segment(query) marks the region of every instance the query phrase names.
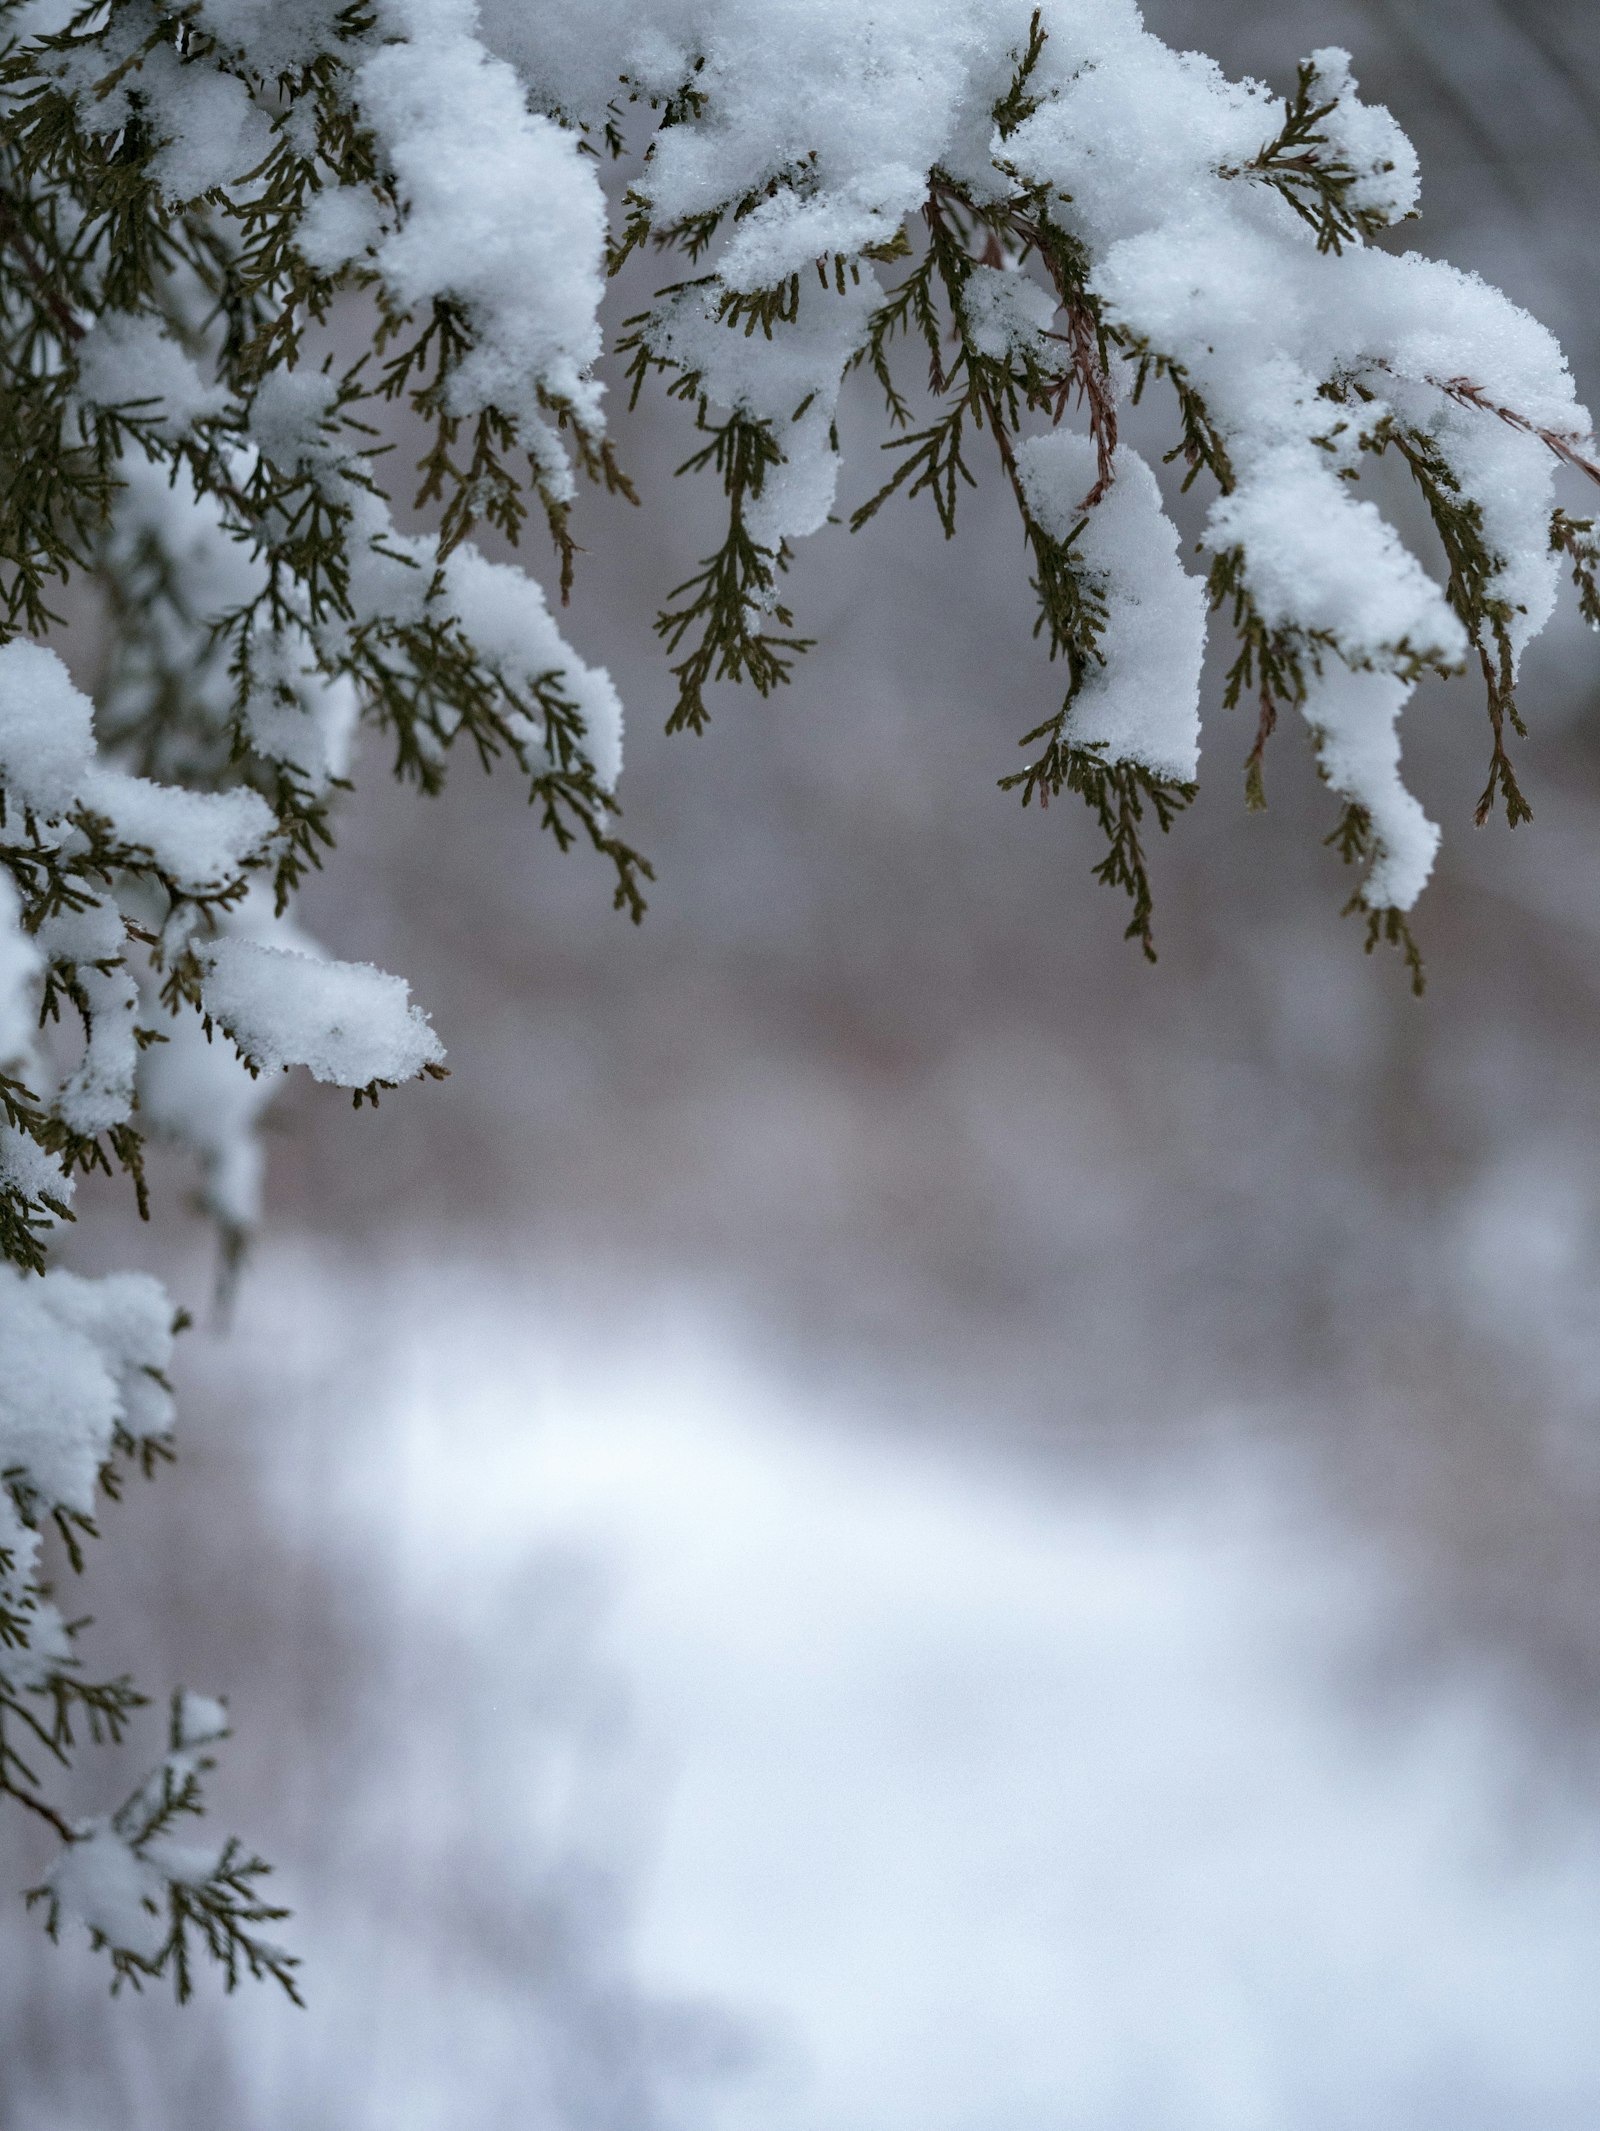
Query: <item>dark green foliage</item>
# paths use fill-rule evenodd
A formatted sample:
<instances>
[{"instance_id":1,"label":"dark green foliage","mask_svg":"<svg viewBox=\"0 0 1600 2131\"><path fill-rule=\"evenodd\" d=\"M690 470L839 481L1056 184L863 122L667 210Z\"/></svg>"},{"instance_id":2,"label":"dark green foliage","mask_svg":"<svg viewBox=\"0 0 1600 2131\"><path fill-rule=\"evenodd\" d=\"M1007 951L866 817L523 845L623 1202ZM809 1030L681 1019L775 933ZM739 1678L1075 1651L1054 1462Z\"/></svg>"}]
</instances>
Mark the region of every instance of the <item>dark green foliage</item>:
<instances>
[{"instance_id":1,"label":"dark green foliage","mask_svg":"<svg viewBox=\"0 0 1600 2131\"><path fill-rule=\"evenodd\" d=\"M1597 534L1595 520L1573 520L1563 511L1557 510L1552 520L1551 549L1568 560L1583 617L1591 627L1600 629L1600 538Z\"/></svg>"},{"instance_id":2,"label":"dark green foliage","mask_svg":"<svg viewBox=\"0 0 1600 2131\"><path fill-rule=\"evenodd\" d=\"M1425 967L1406 914L1393 908L1372 909L1366 906L1359 889L1345 906L1344 915L1359 914L1365 917L1365 953L1372 954L1381 943L1393 947L1401 956L1409 974L1413 995L1421 998L1425 989ZM1342 808L1339 821L1324 842L1335 849L1346 865L1368 865L1377 854L1371 818L1366 808L1349 801Z\"/></svg>"}]
</instances>

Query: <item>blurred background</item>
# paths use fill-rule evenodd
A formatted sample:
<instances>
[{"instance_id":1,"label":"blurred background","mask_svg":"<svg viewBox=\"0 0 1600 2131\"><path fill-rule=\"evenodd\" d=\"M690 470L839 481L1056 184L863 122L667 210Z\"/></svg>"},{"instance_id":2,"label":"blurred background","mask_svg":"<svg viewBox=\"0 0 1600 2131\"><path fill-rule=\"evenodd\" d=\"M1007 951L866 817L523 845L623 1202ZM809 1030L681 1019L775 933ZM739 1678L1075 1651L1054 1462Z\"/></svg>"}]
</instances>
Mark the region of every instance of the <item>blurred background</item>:
<instances>
[{"instance_id":1,"label":"blurred background","mask_svg":"<svg viewBox=\"0 0 1600 2131\"><path fill-rule=\"evenodd\" d=\"M684 432L659 406L616 426L646 507L592 506L569 631L629 704L626 826L659 871L642 930L613 915L600 869L546 849L513 785L468 775L429 806L391 788L376 748L304 920L337 953L403 971L449 1046L453 1077L354 1117L333 1091L298 1086L277 1111L269 1229L226 1316L180 1172L163 1174L157 1241L166 1275L203 1321L184 1345L179 1468L120 1509L86 1592L99 1659L232 1698L216 1815L275 1860L310 2003L106 2001L99 1966L6 1908L0 2078L2 2131L387 2130L1002 2131L1522 2131L1600 2123L1600 1138L1600 658L1568 607L1529 662L1520 771L1536 823L1471 830L1488 737L1473 693L1435 685L1406 715L1407 768L1446 841L1418 920L1430 986L1419 1004L1393 957L1365 960L1307 749L1285 728L1268 760L1269 812L1243 813L1244 726L1208 713L1201 801L1157 853L1159 968L1122 941L1123 906L1089 879L1096 835L1074 805L1026 815L994 788L1051 690L1003 497L979 494L953 547L910 507L809 544L790 579L799 625L820 643L777 701L728 694L707 737L671 739L651 613L706 549L710 500L669 484ZM1281 85L1306 50L1339 41L1422 152L1425 220L1407 239L1485 273L1559 332L1590 401L1600 395L1600 16L1583 0L1152 0L1153 28ZM150 1262L105 1193L80 1263ZM869 417L855 407L845 502L872 485ZM10 1827L7 1882L32 1877L31 1831Z\"/></svg>"}]
</instances>

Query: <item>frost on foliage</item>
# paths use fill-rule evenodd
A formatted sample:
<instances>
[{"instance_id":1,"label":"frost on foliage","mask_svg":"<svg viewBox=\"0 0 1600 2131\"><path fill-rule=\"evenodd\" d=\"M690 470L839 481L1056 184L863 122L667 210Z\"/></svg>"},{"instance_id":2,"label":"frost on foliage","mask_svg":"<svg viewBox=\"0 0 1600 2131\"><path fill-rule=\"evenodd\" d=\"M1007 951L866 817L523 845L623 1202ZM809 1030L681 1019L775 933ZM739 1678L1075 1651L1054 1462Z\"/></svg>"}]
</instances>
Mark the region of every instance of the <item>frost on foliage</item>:
<instances>
[{"instance_id":1,"label":"frost on foliage","mask_svg":"<svg viewBox=\"0 0 1600 2131\"><path fill-rule=\"evenodd\" d=\"M703 727L718 682L778 689L808 644L782 594L792 550L855 496L853 527L921 497L953 535L963 494L986 471L1010 491L1053 676L1006 784L1026 802L1079 794L1106 839L1098 875L1131 897L1130 934L1154 952L1147 843L1194 795L1207 612L1233 637L1223 690L1252 805L1265 803L1267 742L1294 711L1344 807L1331 840L1366 869L1355 903L1415 960L1406 926L1438 839L1400 777L1402 709L1427 674L1475 668L1487 693L1491 772L1477 812L1529 813L1511 759L1521 661L1568 577L1600 627L1600 533L1554 486L1600 476L1591 426L1554 340L1498 292L1388 235L1418 203L1417 158L1391 114L1362 102L1345 52L1317 50L1281 94L1152 37L1132 0L575 0L107 0L0 0L0 367L7 479L0 486L0 1233L0 1787L52 1823L68 1847L40 1899L85 1921L122 1976L187 1971L190 1945L286 1982L242 1852L181 1853L170 1823L197 1807L202 1739L180 1703L165 1760L123 1809L80 1827L60 1818L42 1779L73 1748L73 1715L115 1736L139 1699L126 1681L88 1685L43 1580L46 1530L75 1558L120 1460L148 1468L166 1442L165 1304L135 1276L94 1284L48 1268L81 1172L124 1170L142 1197L145 1131L187 1148L232 1254L260 1213L262 1112L285 1067L366 1093L440 1070L441 1046L401 978L326 956L293 927L294 892L328 850L363 730L403 779L436 792L459 755L514 765L544 829L597 851L635 918L650 868L617 832L623 710L609 676L574 652L534 574L486 548L543 524L563 600L579 555L569 516L581 479L631 498L598 383L607 276L658 261L663 284L613 321L632 395L663 383L695 425L686 467L721 487L727 531L657 615L680 726ZM94 704L44 641L80 577L107 625ZM1367 478L1381 460L1411 481L1433 522L1433 546L1414 553ZM876 490L841 449L849 393L886 413ZM1173 485L1195 487L1205 575L1186 571L1170 509ZM1165 472L1123 441L1130 400L1167 420Z\"/></svg>"}]
</instances>

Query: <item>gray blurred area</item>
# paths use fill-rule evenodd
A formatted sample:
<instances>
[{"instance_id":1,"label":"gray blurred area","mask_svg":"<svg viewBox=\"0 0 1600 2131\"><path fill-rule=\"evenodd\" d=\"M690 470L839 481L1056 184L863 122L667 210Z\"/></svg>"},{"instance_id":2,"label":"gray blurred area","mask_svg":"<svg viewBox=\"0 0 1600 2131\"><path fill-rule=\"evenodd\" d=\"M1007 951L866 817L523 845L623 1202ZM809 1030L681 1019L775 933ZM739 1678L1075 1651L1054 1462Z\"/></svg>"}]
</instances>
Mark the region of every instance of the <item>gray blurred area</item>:
<instances>
[{"instance_id":1,"label":"gray blurred area","mask_svg":"<svg viewBox=\"0 0 1600 2131\"><path fill-rule=\"evenodd\" d=\"M668 689L649 617L708 546L712 500L670 480L686 431L658 406L616 425L645 506L586 504L571 638L615 673L630 714L624 824L659 873L644 926L614 916L600 867L549 850L512 785L465 769L433 805L391 789L377 747L304 920L335 952L404 971L448 1043L453 1077L356 1117L328 1091L300 1088L283 1104L271 1175L273 1241L224 1329L192 1342L180 1471L117 1514L91 1593L109 1648L234 1699L221 1809L262 1841L313 1924L308 1989L340 2010L297 2030L235 2005L101 2007L89 1966L4 1926L0 2130L416 2124L624 2131L742 2121L736 2097L772 2037L723 1990L675 1995L633 1958L657 1809L601 1567L551 1539L477 1584L467 1544L435 1591L426 1505L384 1519L309 1506L362 1445L378 1505L390 1483L396 1357L429 1321L439 1427L472 1385L486 1334L473 1279L527 1300L529 1341L648 1351L663 1295L738 1327L784 1394L910 1458L983 1449L1028 1492L1106 1503L1112 1523L1195 1482L1197 1528L1214 1529L1217 1470L1283 1475L1289 1550L1354 1566L1360 1629L1304 1642L1344 1720L1376 1740L1463 1693L1489 1730L1507 1829L1560 1827L1579 1850L1600 1826L1600 1136L1600 649L1568 611L1529 661L1519 769L1535 824L1471 830L1489 739L1472 692L1435 685L1407 713L1407 769L1446 840L1417 922L1430 982L1418 1003L1393 956L1365 957L1306 745L1287 728L1273 742L1265 816L1242 809L1243 726L1208 712L1201 801L1157 853L1158 968L1122 940L1123 906L1090 879L1096 835L1074 803L1026 814L995 788L1054 686L1031 632L1022 547L995 488L971 497L955 544L911 506L810 543L789 580L798 626L819 643L775 701L726 692L705 738L662 736ZM1425 218L1413 240L1495 280L1559 332L1590 401L1600 396L1600 18L1590 0L1157 0L1152 26L1279 84L1312 46L1348 44L1365 93L1393 106L1422 152ZM1591 2123L1598 2091L1510 2053L1495 2074L1440 2061L1276 2090L1280 2131ZM991 2109L949 2117L951 2131L1255 2126L1250 2105L1140 2085L1014 2100L999 2078ZM507 1744L525 1772L575 1754L574 1807L501 1838ZM204 1305L210 1265L173 1173L158 1237L180 1292ZM383 2070L410 2015L439 2022L436 2095ZM873 485L871 409L847 409L847 509ZM814 2131L912 2122L893 2092ZM1433 1975L1454 1924L1445 1911L1405 1958ZM1570 1894L1600 1984L1593 1874ZM93 1251L121 1263L131 1242L109 1200ZM1157 1992L1147 2023L1200 2019Z\"/></svg>"}]
</instances>

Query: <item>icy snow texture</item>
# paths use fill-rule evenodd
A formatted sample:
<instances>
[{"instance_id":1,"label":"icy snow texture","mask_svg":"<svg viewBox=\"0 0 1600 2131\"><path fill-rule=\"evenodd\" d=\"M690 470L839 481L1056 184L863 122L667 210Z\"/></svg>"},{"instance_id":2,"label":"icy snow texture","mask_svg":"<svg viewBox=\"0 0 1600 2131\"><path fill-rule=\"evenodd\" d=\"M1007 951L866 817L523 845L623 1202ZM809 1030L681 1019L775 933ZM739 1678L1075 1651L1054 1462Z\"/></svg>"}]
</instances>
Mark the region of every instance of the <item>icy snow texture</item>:
<instances>
[{"instance_id":1,"label":"icy snow texture","mask_svg":"<svg viewBox=\"0 0 1600 2131\"><path fill-rule=\"evenodd\" d=\"M730 331L715 318L713 296L693 288L662 306L649 332L652 351L701 374L710 398L772 425L780 441L785 462L768 472L761 492L747 511L747 525L754 540L775 551L783 541L807 536L825 524L833 503L840 464L830 435L846 365L863 342L870 313L879 292L869 277L840 295L819 290L814 275L801 286L797 319L767 341Z\"/></svg>"},{"instance_id":2,"label":"icy snow texture","mask_svg":"<svg viewBox=\"0 0 1600 2131\"><path fill-rule=\"evenodd\" d=\"M1050 358L1047 337L1055 328L1057 306L1053 293L1018 270L1008 271L981 265L973 269L963 292L963 313L973 344L980 353L1000 361L1014 354L1032 355L1043 362Z\"/></svg>"},{"instance_id":3,"label":"icy snow texture","mask_svg":"<svg viewBox=\"0 0 1600 2131\"><path fill-rule=\"evenodd\" d=\"M409 1079L442 1060L444 1050L421 1011L411 1003L405 980L365 964L325 960L298 950L235 937L221 940L205 952L208 967L203 989L203 1004L254 1064L267 1070L305 1064L318 1080L352 1088Z\"/></svg>"},{"instance_id":4,"label":"icy snow texture","mask_svg":"<svg viewBox=\"0 0 1600 2131\"><path fill-rule=\"evenodd\" d=\"M463 543L445 560L445 605L486 664L518 695L526 696L536 682L553 683L566 700L575 703L584 721L586 750L603 787L614 788L622 767L623 708L606 670L588 667L565 646L540 589L513 567L489 559L470 543Z\"/></svg>"},{"instance_id":5,"label":"icy snow texture","mask_svg":"<svg viewBox=\"0 0 1600 2131\"><path fill-rule=\"evenodd\" d=\"M20 639L0 647L0 775L7 791L43 817L58 819L77 806L108 821L118 842L144 851L185 888L218 887L236 875L259 850L275 827L272 811L258 795L244 788L225 792L188 791L109 768L94 759L93 705L75 685L56 652Z\"/></svg>"},{"instance_id":6,"label":"icy snow texture","mask_svg":"<svg viewBox=\"0 0 1600 2131\"><path fill-rule=\"evenodd\" d=\"M149 852L159 866L184 888L218 887L235 877L265 842L276 824L272 811L258 794L244 787L222 792L191 791L95 765L84 776L82 791L84 805L111 820L122 842Z\"/></svg>"},{"instance_id":7,"label":"icy snow texture","mask_svg":"<svg viewBox=\"0 0 1600 2131\"><path fill-rule=\"evenodd\" d=\"M599 389L589 372L601 349L598 320L605 213L599 184L574 135L526 108L524 92L511 68L486 52L472 33L475 11L469 0L389 0L384 15L406 39L385 45L359 68L354 93L395 174L404 214L400 225L377 242L378 268L400 301L414 306L447 291L465 305L478 331L478 345L451 382L453 405L467 415L493 405L517 416L553 478L570 491L571 476L558 440L540 413L541 395L568 406L589 426L599 425ZM325 219L318 233L326 249L330 228Z\"/></svg>"},{"instance_id":8,"label":"icy snow texture","mask_svg":"<svg viewBox=\"0 0 1600 2131\"><path fill-rule=\"evenodd\" d=\"M81 398L93 406L130 408L146 421L154 415L164 433L182 434L198 419L220 413L228 401L224 389L204 378L193 360L160 322L146 316L113 314L97 321L78 348L78 387Z\"/></svg>"},{"instance_id":9,"label":"icy snow texture","mask_svg":"<svg viewBox=\"0 0 1600 2131\"><path fill-rule=\"evenodd\" d=\"M258 1224L262 1208L264 1155L255 1131L275 1091L268 1079L251 1076L230 1045L208 1039L198 1016L183 1013L162 1026L167 1040L144 1051L138 1063L139 1116L145 1128L182 1143L198 1157L203 1171L205 1205L230 1235L244 1236Z\"/></svg>"},{"instance_id":10,"label":"icy snow texture","mask_svg":"<svg viewBox=\"0 0 1600 2131\"><path fill-rule=\"evenodd\" d=\"M1439 841L1439 831L1400 780L1398 717L1411 691L1407 683L1384 673L1358 672L1331 661L1309 687L1304 715L1320 737L1319 760L1331 783L1342 792L1358 793L1370 816L1379 855L1364 887L1370 906L1410 909L1429 877Z\"/></svg>"},{"instance_id":11,"label":"icy snow texture","mask_svg":"<svg viewBox=\"0 0 1600 2131\"><path fill-rule=\"evenodd\" d=\"M1394 223L1415 212L1421 191L1420 169L1414 148L1386 109L1361 104L1347 51L1329 46L1310 55L1314 73L1312 93L1314 104L1332 103L1335 107L1318 125L1335 156L1357 175L1350 200L1354 207Z\"/></svg>"},{"instance_id":12,"label":"icy snow texture","mask_svg":"<svg viewBox=\"0 0 1600 2131\"><path fill-rule=\"evenodd\" d=\"M47 816L60 816L73 804L93 751L92 704L76 688L57 654L20 638L0 647L0 776L8 799Z\"/></svg>"},{"instance_id":13,"label":"icy snow texture","mask_svg":"<svg viewBox=\"0 0 1600 2131\"><path fill-rule=\"evenodd\" d=\"M21 1468L43 1503L86 1514L93 1509L96 1481L118 1424L135 1436L165 1436L172 1421L170 1395L151 1372L164 1370L172 1354L171 1308L159 1284L144 1274L121 1273L93 1281L61 1270L36 1278L0 1267L0 1341L7 1363L0 1375L0 1472Z\"/></svg>"},{"instance_id":14,"label":"icy snow texture","mask_svg":"<svg viewBox=\"0 0 1600 2131\"><path fill-rule=\"evenodd\" d=\"M1104 497L1087 511L1083 502L1096 485L1097 451L1090 439L1058 431L1025 441L1018 449L1019 472L1033 516L1049 535L1064 542L1082 525L1072 550L1104 600L1106 619L1098 642L1103 664L1093 670L1076 698L1065 729L1073 745L1101 745L1109 760L1137 762L1170 779L1192 781L1197 771L1200 733L1198 693L1206 636L1205 587L1181 567L1176 529L1165 515L1156 478L1143 459L1126 447L1118 457L1118 477Z\"/></svg>"}]
</instances>

